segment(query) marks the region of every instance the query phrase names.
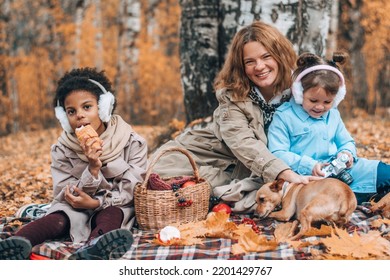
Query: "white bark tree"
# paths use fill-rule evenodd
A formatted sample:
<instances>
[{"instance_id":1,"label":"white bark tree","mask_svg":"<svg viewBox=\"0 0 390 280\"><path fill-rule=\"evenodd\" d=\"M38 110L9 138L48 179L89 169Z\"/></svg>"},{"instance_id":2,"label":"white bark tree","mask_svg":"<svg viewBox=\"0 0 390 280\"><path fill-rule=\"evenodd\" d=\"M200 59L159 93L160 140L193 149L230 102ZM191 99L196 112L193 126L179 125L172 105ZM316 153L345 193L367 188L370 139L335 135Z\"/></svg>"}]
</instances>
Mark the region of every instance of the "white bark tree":
<instances>
[{"instance_id":1,"label":"white bark tree","mask_svg":"<svg viewBox=\"0 0 390 280\"><path fill-rule=\"evenodd\" d=\"M134 73L135 65L138 63L139 51L136 46L136 41L141 30L141 5L140 0L121 0L120 2L118 14L119 23L120 27L118 39L117 56L118 58L116 68L117 66L117 74L115 78L115 83L114 87L118 94L117 99L123 101L118 106L118 112L119 110L125 119L130 119L132 114L132 105L130 107L132 94L137 87Z\"/></svg>"},{"instance_id":2,"label":"white bark tree","mask_svg":"<svg viewBox=\"0 0 390 280\"><path fill-rule=\"evenodd\" d=\"M307 50L324 56L327 48L327 40L331 22L337 19L331 5L337 5L337 1L323 0L260 0L256 1L248 0L180 0L182 9L180 41L182 82L184 94L184 101L187 112L187 122L210 115L217 105L212 86L213 81L222 64L230 42L235 33L242 27L256 20L261 20L271 24L276 27L292 41L298 54Z\"/></svg>"}]
</instances>

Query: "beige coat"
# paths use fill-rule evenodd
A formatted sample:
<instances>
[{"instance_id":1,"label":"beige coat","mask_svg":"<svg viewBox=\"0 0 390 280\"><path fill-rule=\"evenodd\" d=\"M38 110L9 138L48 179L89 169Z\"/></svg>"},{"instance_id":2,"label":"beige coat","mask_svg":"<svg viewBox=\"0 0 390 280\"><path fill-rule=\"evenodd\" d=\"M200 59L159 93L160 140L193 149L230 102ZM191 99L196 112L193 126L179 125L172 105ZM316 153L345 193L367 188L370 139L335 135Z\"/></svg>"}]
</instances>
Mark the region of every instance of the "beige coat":
<instances>
[{"instance_id":1,"label":"beige coat","mask_svg":"<svg viewBox=\"0 0 390 280\"><path fill-rule=\"evenodd\" d=\"M52 205L47 214L57 211L64 211L68 216L71 222L70 235L73 241L77 243L87 240L91 231L90 220L94 213L111 205L120 207L124 214L124 219L122 224L122 228L130 229L135 221L135 216L133 204L133 191L136 184L142 181L144 176L147 164L147 148L146 141L133 130L127 144L119 157L102 167L99 175L99 179L95 180L88 169L88 163L81 160L76 153L63 145L59 143L52 146L51 151L52 162L51 167L54 189ZM75 210L64 200L64 190L67 185L76 186L89 193L93 190L97 190L92 197L99 199L101 206L94 210Z\"/></svg>"},{"instance_id":2,"label":"beige coat","mask_svg":"<svg viewBox=\"0 0 390 280\"><path fill-rule=\"evenodd\" d=\"M174 140L163 145L156 153L167 147L178 146L185 148L190 151L199 168L200 176L206 179L212 187L214 195L231 204L235 212L253 212L255 202L255 193L262 184L274 180L280 172L289 168L283 161L275 157L267 148L267 140L264 130L262 112L257 104L252 101L249 97L243 101L235 100L231 93L222 90L217 92L217 97L219 105L214 112L213 121L209 126L203 129L191 130L180 135ZM161 157L153 169L158 175L165 176L192 174L192 168L187 159L181 154L172 153Z\"/></svg>"}]
</instances>

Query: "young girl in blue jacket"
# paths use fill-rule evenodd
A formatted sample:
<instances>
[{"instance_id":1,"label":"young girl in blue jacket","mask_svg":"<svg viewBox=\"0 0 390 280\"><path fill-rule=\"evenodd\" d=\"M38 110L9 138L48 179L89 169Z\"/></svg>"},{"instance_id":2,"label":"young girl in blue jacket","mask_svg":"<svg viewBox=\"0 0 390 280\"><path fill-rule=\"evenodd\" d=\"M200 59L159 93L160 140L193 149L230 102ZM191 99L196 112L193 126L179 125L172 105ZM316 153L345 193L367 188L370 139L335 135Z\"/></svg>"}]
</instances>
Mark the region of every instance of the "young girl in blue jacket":
<instances>
[{"instance_id":1,"label":"young girl in blue jacket","mask_svg":"<svg viewBox=\"0 0 390 280\"><path fill-rule=\"evenodd\" d=\"M335 53L332 60L328 61L309 53L303 53L297 60L297 68L293 74L294 82L292 88L293 98L279 107L275 114L268 131L268 143L270 151L279 158L286 162L293 170L299 174L305 175L324 176L323 169L333 157L337 158L344 154L348 156L347 169L353 179L349 186L355 193L359 203L367 201L373 196L378 199L390 190L390 165L378 160L370 160L357 157L355 142L346 128L337 109L338 104L344 99L346 92L344 77L338 68L337 62L341 65L346 61L346 53Z\"/></svg>"}]
</instances>

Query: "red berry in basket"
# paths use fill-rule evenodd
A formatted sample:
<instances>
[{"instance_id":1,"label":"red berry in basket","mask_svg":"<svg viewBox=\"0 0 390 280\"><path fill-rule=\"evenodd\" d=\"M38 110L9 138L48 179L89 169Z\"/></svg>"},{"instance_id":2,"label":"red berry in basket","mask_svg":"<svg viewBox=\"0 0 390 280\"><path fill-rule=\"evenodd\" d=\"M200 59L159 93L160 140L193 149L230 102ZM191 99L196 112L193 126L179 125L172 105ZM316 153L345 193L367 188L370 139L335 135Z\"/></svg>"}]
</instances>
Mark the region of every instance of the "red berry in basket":
<instances>
[{"instance_id":1,"label":"red berry in basket","mask_svg":"<svg viewBox=\"0 0 390 280\"><path fill-rule=\"evenodd\" d=\"M185 182L182 186L182 188L184 188L192 185L196 185L196 182L194 181L189 181Z\"/></svg>"},{"instance_id":2,"label":"red berry in basket","mask_svg":"<svg viewBox=\"0 0 390 280\"><path fill-rule=\"evenodd\" d=\"M212 208L213 213L214 212L220 212L222 211L228 214L231 214L232 210L231 210L230 206L226 205L228 204L222 203L220 203L216 205Z\"/></svg>"},{"instance_id":3,"label":"red berry in basket","mask_svg":"<svg viewBox=\"0 0 390 280\"><path fill-rule=\"evenodd\" d=\"M185 206L191 206L193 202L192 200L190 200L186 201L187 205Z\"/></svg>"}]
</instances>

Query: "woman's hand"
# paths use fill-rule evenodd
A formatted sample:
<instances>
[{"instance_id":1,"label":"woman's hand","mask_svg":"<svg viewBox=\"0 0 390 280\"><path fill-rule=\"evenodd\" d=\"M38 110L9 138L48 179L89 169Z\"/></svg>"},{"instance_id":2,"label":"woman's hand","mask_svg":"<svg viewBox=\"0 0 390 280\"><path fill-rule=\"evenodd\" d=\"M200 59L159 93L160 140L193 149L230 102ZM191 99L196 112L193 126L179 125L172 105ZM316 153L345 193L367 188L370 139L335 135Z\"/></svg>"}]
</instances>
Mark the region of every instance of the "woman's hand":
<instances>
[{"instance_id":1,"label":"woman's hand","mask_svg":"<svg viewBox=\"0 0 390 280\"><path fill-rule=\"evenodd\" d=\"M277 179L282 179L289 182L294 183L302 183L306 184L310 181L323 179L323 177L311 176L304 176L300 175L289 169L282 171L277 177Z\"/></svg>"},{"instance_id":2,"label":"woman's hand","mask_svg":"<svg viewBox=\"0 0 390 280\"><path fill-rule=\"evenodd\" d=\"M100 206L100 202L98 200L91 198L88 194L84 192L80 189L76 187L73 187L67 186L65 190L65 199L73 208L78 209L94 209Z\"/></svg>"}]
</instances>

